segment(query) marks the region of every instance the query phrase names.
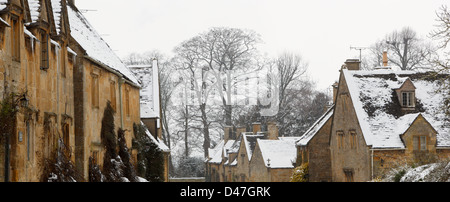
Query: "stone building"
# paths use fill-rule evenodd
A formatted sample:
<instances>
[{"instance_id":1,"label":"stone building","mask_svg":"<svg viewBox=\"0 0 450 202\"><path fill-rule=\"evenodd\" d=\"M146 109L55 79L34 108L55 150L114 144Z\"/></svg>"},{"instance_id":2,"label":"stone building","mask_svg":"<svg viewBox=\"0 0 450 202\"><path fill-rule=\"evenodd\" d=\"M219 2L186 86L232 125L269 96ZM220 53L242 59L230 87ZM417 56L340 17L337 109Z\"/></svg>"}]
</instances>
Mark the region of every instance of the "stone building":
<instances>
[{"instance_id":1,"label":"stone building","mask_svg":"<svg viewBox=\"0 0 450 202\"><path fill-rule=\"evenodd\" d=\"M450 152L450 130L449 119L443 111L445 94L437 91L442 82L437 79L431 78L429 73L425 72L403 71L395 71L385 63L384 67L378 67L373 70L367 71L359 70L359 60L348 60L340 71L339 83L335 85L334 106L330 124L323 119L318 121L324 123L319 132L314 133L317 137L329 135L329 143L324 142L320 145L320 149L329 148L330 156L330 162L323 165L330 165L327 177L333 181L343 182L348 181L368 181L382 174L392 167L407 163L424 163L428 161L449 158ZM311 158L313 148L309 148L309 164L316 164L317 159ZM310 171L311 176L319 175L313 167ZM321 181L321 178L310 178L314 181ZM299 141L300 147L306 144Z\"/></svg>"},{"instance_id":2,"label":"stone building","mask_svg":"<svg viewBox=\"0 0 450 202\"><path fill-rule=\"evenodd\" d=\"M142 124L148 128L152 141L157 144L164 155L164 177L163 181L168 182L169 178L169 168L170 150L166 143L163 141L161 119L162 116L161 111L161 105L160 86L158 70L159 68L158 61L154 58L152 65L132 65L128 67L135 75L140 82L142 87L140 91L140 115Z\"/></svg>"},{"instance_id":3,"label":"stone building","mask_svg":"<svg viewBox=\"0 0 450 202\"><path fill-rule=\"evenodd\" d=\"M254 123L252 132L247 132L245 127L237 127L233 133L233 127L226 127L224 139L214 148L209 151L210 155L206 162L206 180L213 182L286 182L290 180L295 163L296 154L295 143L299 137L278 137L278 129L275 123L268 123L268 132L261 132L261 125L258 123Z\"/></svg>"},{"instance_id":4,"label":"stone building","mask_svg":"<svg viewBox=\"0 0 450 202\"><path fill-rule=\"evenodd\" d=\"M74 53L70 48L70 28L67 23L67 15L62 12L65 2L36 1L0 0L0 61L0 100L8 99L11 93L16 94L14 100L21 100L20 108L16 118L12 134L2 134L3 138L0 151L0 176L2 181L39 181L43 169L44 159L49 158L53 151L58 145L58 139L62 140L65 145L73 151L76 146L74 133L75 127L74 98L73 72L75 64Z\"/></svg>"},{"instance_id":5,"label":"stone building","mask_svg":"<svg viewBox=\"0 0 450 202\"><path fill-rule=\"evenodd\" d=\"M328 109L326 113L317 120L304 134L296 144L297 148L297 165L301 165L308 162L309 168L309 181L314 182L331 182L331 157L329 143L330 145L330 135L331 125L333 118L334 105Z\"/></svg>"},{"instance_id":6,"label":"stone building","mask_svg":"<svg viewBox=\"0 0 450 202\"><path fill-rule=\"evenodd\" d=\"M14 101L21 103L14 126L12 134L2 134L5 138L1 139L0 156L0 176L2 181L40 181L43 176L44 162L59 147L64 145L68 154L79 172L87 179L88 175L89 158L91 157L102 167L104 150L100 139L101 122L108 101L115 111L115 132L119 127L126 130L125 138L128 148L132 148L133 124L141 124L140 107L140 83L134 75L122 62L84 17L75 5L73 0L0 0L0 100L7 98L11 93L15 93Z\"/></svg>"}]
</instances>

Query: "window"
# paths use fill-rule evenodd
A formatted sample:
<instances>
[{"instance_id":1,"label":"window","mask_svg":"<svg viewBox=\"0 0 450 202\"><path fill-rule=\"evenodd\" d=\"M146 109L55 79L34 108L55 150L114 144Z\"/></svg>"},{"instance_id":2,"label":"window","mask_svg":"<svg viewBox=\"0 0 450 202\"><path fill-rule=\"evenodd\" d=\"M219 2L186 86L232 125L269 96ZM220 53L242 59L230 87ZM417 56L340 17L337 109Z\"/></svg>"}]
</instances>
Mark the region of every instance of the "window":
<instances>
[{"instance_id":1,"label":"window","mask_svg":"<svg viewBox=\"0 0 450 202\"><path fill-rule=\"evenodd\" d=\"M63 142L66 147L69 148L70 144L70 125L68 124L64 124L63 127Z\"/></svg>"},{"instance_id":2,"label":"window","mask_svg":"<svg viewBox=\"0 0 450 202\"><path fill-rule=\"evenodd\" d=\"M93 151L92 154L92 163L94 164L98 164L99 162L99 151Z\"/></svg>"},{"instance_id":3,"label":"window","mask_svg":"<svg viewBox=\"0 0 450 202\"><path fill-rule=\"evenodd\" d=\"M353 177L354 173L353 169L344 169L343 172L344 170L345 180L347 182L354 182L354 178Z\"/></svg>"},{"instance_id":4,"label":"window","mask_svg":"<svg viewBox=\"0 0 450 202\"><path fill-rule=\"evenodd\" d=\"M130 97L129 93L130 95L129 91L130 91L129 89L125 89L125 100L126 104L125 108L126 114L129 118L130 115Z\"/></svg>"},{"instance_id":5,"label":"window","mask_svg":"<svg viewBox=\"0 0 450 202\"><path fill-rule=\"evenodd\" d=\"M49 61L48 44L48 35L45 33L41 33L41 69L44 70L48 69L49 67Z\"/></svg>"},{"instance_id":6,"label":"window","mask_svg":"<svg viewBox=\"0 0 450 202\"><path fill-rule=\"evenodd\" d=\"M12 50L12 56L13 60L18 61L20 61L20 35L21 37L20 30L20 25L19 21L17 17L13 16L12 19L11 36L12 42L11 40Z\"/></svg>"},{"instance_id":7,"label":"window","mask_svg":"<svg viewBox=\"0 0 450 202\"><path fill-rule=\"evenodd\" d=\"M350 148L352 149L356 149L357 147L356 132L354 131L350 131Z\"/></svg>"},{"instance_id":8,"label":"window","mask_svg":"<svg viewBox=\"0 0 450 202\"><path fill-rule=\"evenodd\" d=\"M91 88L92 98L92 105L95 107L99 107L99 76L95 74L92 74Z\"/></svg>"},{"instance_id":9,"label":"window","mask_svg":"<svg viewBox=\"0 0 450 202\"><path fill-rule=\"evenodd\" d=\"M342 131L338 131L337 134L337 139L338 149L343 149L344 147L344 133Z\"/></svg>"},{"instance_id":10,"label":"window","mask_svg":"<svg viewBox=\"0 0 450 202\"><path fill-rule=\"evenodd\" d=\"M245 162L245 154L241 154L241 161L243 165Z\"/></svg>"},{"instance_id":11,"label":"window","mask_svg":"<svg viewBox=\"0 0 450 202\"><path fill-rule=\"evenodd\" d=\"M402 106L405 107L414 107L414 93L412 92L402 92Z\"/></svg>"},{"instance_id":12,"label":"window","mask_svg":"<svg viewBox=\"0 0 450 202\"><path fill-rule=\"evenodd\" d=\"M112 81L110 83L110 92L111 100L110 100L112 108L116 111L116 92L115 83L116 82Z\"/></svg>"},{"instance_id":13,"label":"window","mask_svg":"<svg viewBox=\"0 0 450 202\"><path fill-rule=\"evenodd\" d=\"M413 136L413 150L416 151L426 151L427 149L427 137L425 136Z\"/></svg>"},{"instance_id":14,"label":"window","mask_svg":"<svg viewBox=\"0 0 450 202\"><path fill-rule=\"evenodd\" d=\"M61 57L60 61L61 59L61 75L65 78L67 73L66 72L66 56L67 58L66 54L68 54L67 51L61 50L60 53Z\"/></svg>"},{"instance_id":15,"label":"window","mask_svg":"<svg viewBox=\"0 0 450 202\"><path fill-rule=\"evenodd\" d=\"M31 133L31 128L30 121L26 121L26 128L27 144L27 160L30 161L32 160L31 156L33 152L33 145L35 145L31 143L33 143L31 139L32 138Z\"/></svg>"}]
</instances>

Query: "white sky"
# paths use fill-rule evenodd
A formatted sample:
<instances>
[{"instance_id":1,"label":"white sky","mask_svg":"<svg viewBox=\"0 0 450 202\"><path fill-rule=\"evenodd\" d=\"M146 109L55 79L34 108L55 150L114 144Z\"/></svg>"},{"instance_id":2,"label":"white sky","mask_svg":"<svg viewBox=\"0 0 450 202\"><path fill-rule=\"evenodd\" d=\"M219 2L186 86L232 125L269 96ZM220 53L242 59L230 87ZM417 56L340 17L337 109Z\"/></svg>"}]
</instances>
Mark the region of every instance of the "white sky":
<instances>
[{"instance_id":1,"label":"white sky","mask_svg":"<svg viewBox=\"0 0 450 202\"><path fill-rule=\"evenodd\" d=\"M350 50L350 46L367 47L394 30L399 30L405 26L410 26L422 36L427 36L434 28L436 16L435 12L442 5L450 6L449 0L373 0L369 1L353 0L216 0L129 0L125 1L97 0L76 0L76 4L79 9L91 9L97 11L90 11L84 14L91 23L109 44L119 57L123 57L133 52L144 52L156 49L170 55L174 47L186 40L213 27L224 26L229 27L251 29L260 34L264 42L260 50L274 56L284 51L290 51L301 54L309 64L309 75L316 82L319 90L323 90L327 88L337 80L339 75L338 71L347 58L359 58L359 51Z\"/></svg>"}]
</instances>

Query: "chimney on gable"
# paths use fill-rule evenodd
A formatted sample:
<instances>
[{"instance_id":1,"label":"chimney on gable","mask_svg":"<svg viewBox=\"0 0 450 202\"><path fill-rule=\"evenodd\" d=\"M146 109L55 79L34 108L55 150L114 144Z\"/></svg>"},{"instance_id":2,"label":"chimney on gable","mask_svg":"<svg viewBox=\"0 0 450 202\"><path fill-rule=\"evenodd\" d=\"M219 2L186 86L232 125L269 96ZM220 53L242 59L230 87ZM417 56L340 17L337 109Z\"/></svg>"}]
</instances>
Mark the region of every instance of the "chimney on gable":
<instances>
[{"instance_id":1,"label":"chimney on gable","mask_svg":"<svg viewBox=\"0 0 450 202\"><path fill-rule=\"evenodd\" d=\"M386 67L388 66L388 62L387 51L384 51L383 54L383 66Z\"/></svg>"},{"instance_id":2,"label":"chimney on gable","mask_svg":"<svg viewBox=\"0 0 450 202\"><path fill-rule=\"evenodd\" d=\"M360 70L360 66L361 62L359 59L347 59L347 61L345 63L346 68L349 70L356 70L356 71Z\"/></svg>"},{"instance_id":3,"label":"chimney on gable","mask_svg":"<svg viewBox=\"0 0 450 202\"><path fill-rule=\"evenodd\" d=\"M261 131L261 123L257 122L256 122L252 124L253 126L253 133L256 134L256 133Z\"/></svg>"},{"instance_id":4,"label":"chimney on gable","mask_svg":"<svg viewBox=\"0 0 450 202\"><path fill-rule=\"evenodd\" d=\"M272 140L278 140L278 128L276 124L276 123L271 121L267 123L268 135L267 139Z\"/></svg>"},{"instance_id":5,"label":"chimney on gable","mask_svg":"<svg viewBox=\"0 0 450 202\"><path fill-rule=\"evenodd\" d=\"M229 140L233 138L233 127L231 126L225 126L224 129L224 139L225 143Z\"/></svg>"},{"instance_id":6,"label":"chimney on gable","mask_svg":"<svg viewBox=\"0 0 450 202\"><path fill-rule=\"evenodd\" d=\"M339 85L339 84L340 83L336 82L332 85L333 91L333 101L332 99L333 103L335 103L338 89Z\"/></svg>"},{"instance_id":7,"label":"chimney on gable","mask_svg":"<svg viewBox=\"0 0 450 202\"><path fill-rule=\"evenodd\" d=\"M244 126L238 126L236 129L236 138L240 137L241 134L246 132L247 130L248 129Z\"/></svg>"}]
</instances>

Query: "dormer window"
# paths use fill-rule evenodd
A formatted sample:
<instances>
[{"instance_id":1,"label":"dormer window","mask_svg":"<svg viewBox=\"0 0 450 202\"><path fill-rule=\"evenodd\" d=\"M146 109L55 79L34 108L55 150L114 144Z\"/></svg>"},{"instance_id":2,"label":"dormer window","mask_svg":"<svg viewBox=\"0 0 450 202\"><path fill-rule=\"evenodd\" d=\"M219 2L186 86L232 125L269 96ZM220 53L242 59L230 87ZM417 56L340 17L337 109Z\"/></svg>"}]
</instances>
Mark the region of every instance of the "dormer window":
<instances>
[{"instance_id":1,"label":"dormer window","mask_svg":"<svg viewBox=\"0 0 450 202\"><path fill-rule=\"evenodd\" d=\"M415 95L414 97L414 92L402 92L402 106L405 107L409 107L407 108L414 107L415 107L414 101Z\"/></svg>"},{"instance_id":2,"label":"dormer window","mask_svg":"<svg viewBox=\"0 0 450 202\"><path fill-rule=\"evenodd\" d=\"M404 83L399 87L401 88L395 89L395 90L397 94L399 102L403 110L412 110L416 107L416 103L415 92L416 88L412 82L409 78L407 78Z\"/></svg>"}]
</instances>

